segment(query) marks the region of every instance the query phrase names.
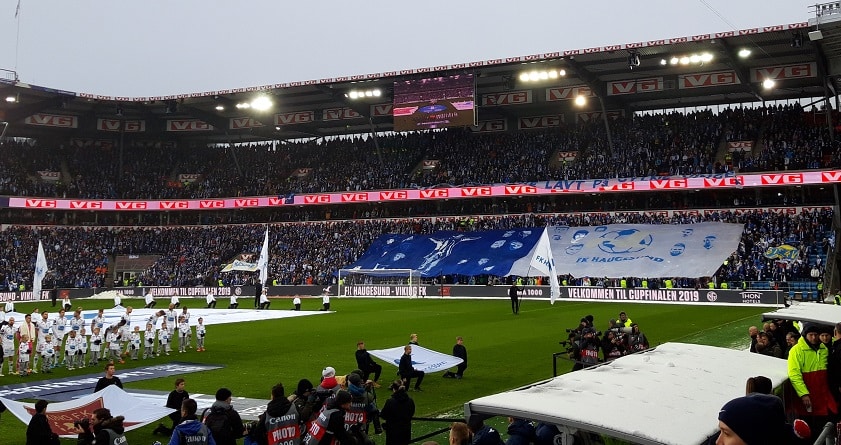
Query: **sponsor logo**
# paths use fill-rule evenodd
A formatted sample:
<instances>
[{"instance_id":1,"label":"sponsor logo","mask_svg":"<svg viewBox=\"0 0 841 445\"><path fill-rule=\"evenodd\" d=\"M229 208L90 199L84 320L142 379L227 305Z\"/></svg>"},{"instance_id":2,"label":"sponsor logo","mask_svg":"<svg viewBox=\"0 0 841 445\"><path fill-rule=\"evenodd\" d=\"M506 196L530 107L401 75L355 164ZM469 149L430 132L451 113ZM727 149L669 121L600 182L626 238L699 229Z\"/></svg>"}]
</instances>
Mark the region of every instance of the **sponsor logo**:
<instances>
[{"instance_id":1,"label":"sponsor logo","mask_svg":"<svg viewBox=\"0 0 841 445\"><path fill-rule=\"evenodd\" d=\"M445 198L449 198L449 189L427 189L425 190L419 190L419 195L421 199L428 199Z\"/></svg>"},{"instance_id":2,"label":"sponsor logo","mask_svg":"<svg viewBox=\"0 0 841 445\"><path fill-rule=\"evenodd\" d=\"M264 126L261 122L249 117L242 117L238 118L231 118L229 122L229 128L233 130L255 128L259 128Z\"/></svg>"},{"instance_id":3,"label":"sponsor logo","mask_svg":"<svg viewBox=\"0 0 841 445\"><path fill-rule=\"evenodd\" d=\"M69 201L69 207L72 209L102 209L102 201L92 201L74 200Z\"/></svg>"},{"instance_id":4,"label":"sponsor logo","mask_svg":"<svg viewBox=\"0 0 841 445\"><path fill-rule=\"evenodd\" d=\"M514 91L502 93L486 94L482 96L482 106L503 106L525 104L532 103L532 90L522 90L520 91Z\"/></svg>"},{"instance_id":5,"label":"sponsor logo","mask_svg":"<svg viewBox=\"0 0 841 445\"><path fill-rule=\"evenodd\" d=\"M313 111L299 111L295 112L282 113L275 115L275 125L289 125L310 123L314 121L314 115Z\"/></svg>"},{"instance_id":6,"label":"sponsor logo","mask_svg":"<svg viewBox=\"0 0 841 445\"><path fill-rule=\"evenodd\" d=\"M525 117L518 119L518 129L522 130L531 129L538 129L556 127L560 126L563 121L563 115L551 115L547 116Z\"/></svg>"},{"instance_id":7,"label":"sponsor logo","mask_svg":"<svg viewBox=\"0 0 841 445\"><path fill-rule=\"evenodd\" d=\"M710 302L714 302L717 301L718 297L716 292L712 291L708 291L706 295L706 299Z\"/></svg>"},{"instance_id":8,"label":"sponsor logo","mask_svg":"<svg viewBox=\"0 0 841 445\"><path fill-rule=\"evenodd\" d=\"M718 72L695 74L689 74L678 76L678 87L681 89L688 89L726 85L734 85L740 83L735 71L723 71Z\"/></svg>"},{"instance_id":9,"label":"sponsor logo","mask_svg":"<svg viewBox=\"0 0 841 445\"><path fill-rule=\"evenodd\" d=\"M596 111L592 112L582 112L576 113L576 119L577 123L586 123L597 120L602 119L603 113L600 111ZM613 120L624 116L624 110L607 110L606 115L608 119Z\"/></svg>"},{"instance_id":10,"label":"sponsor logo","mask_svg":"<svg viewBox=\"0 0 841 445\"><path fill-rule=\"evenodd\" d=\"M477 122L477 125L470 128L475 132L479 133L496 132L501 132L507 130L507 123L505 119L496 119L498 120L481 121Z\"/></svg>"},{"instance_id":11,"label":"sponsor logo","mask_svg":"<svg viewBox=\"0 0 841 445\"><path fill-rule=\"evenodd\" d=\"M280 206L285 204L285 200L284 198L274 197L269 197L268 200L268 205L271 206Z\"/></svg>"},{"instance_id":12,"label":"sponsor logo","mask_svg":"<svg viewBox=\"0 0 841 445\"><path fill-rule=\"evenodd\" d=\"M546 89L546 102L569 100L572 100L579 96L588 97L593 97L593 92L589 87L584 85L578 85L578 86L550 88Z\"/></svg>"},{"instance_id":13,"label":"sponsor logo","mask_svg":"<svg viewBox=\"0 0 841 445\"><path fill-rule=\"evenodd\" d=\"M798 174L789 173L787 174L765 174L761 175L761 185L774 185L797 184L803 184L803 174L798 173Z\"/></svg>"},{"instance_id":14,"label":"sponsor logo","mask_svg":"<svg viewBox=\"0 0 841 445\"><path fill-rule=\"evenodd\" d=\"M667 179L665 180L653 180L649 181L649 188L653 190L656 189L679 189L687 187L687 179Z\"/></svg>"},{"instance_id":15,"label":"sponsor logo","mask_svg":"<svg viewBox=\"0 0 841 445\"><path fill-rule=\"evenodd\" d=\"M234 199L234 207L240 208L247 207L257 207L258 205L258 199L256 198L246 198L244 199Z\"/></svg>"},{"instance_id":16,"label":"sponsor logo","mask_svg":"<svg viewBox=\"0 0 841 445\"><path fill-rule=\"evenodd\" d=\"M330 203L331 199L330 195L306 195L302 198L304 198L304 204L321 204Z\"/></svg>"},{"instance_id":17,"label":"sponsor logo","mask_svg":"<svg viewBox=\"0 0 841 445\"><path fill-rule=\"evenodd\" d=\"M171 132L205 131L212 130L212 126L198 119L187 119L183 120L167 120L166 131Z\"/></svg>"},{"instance_id":18,"label":"sponsor logo","mask_svg":"<svg viewBox=\"0 0 841 445\"><path fill-rule=\"evenodd\" d=\"M704 187L725 187L742 186L743 184L741 178L735 177L728 177L724 178L704 178Z\"/></svg>"},{"instance_id":19,"label":"sponsor logo","mask_svg":"<svg viewBox=\"0 0 841 445\"><path fill-rule=\"evenodd\" d=\"M776 66L761 68L756 68L751 70L751 78L753 82L761 82L767 79L780 80L802 78L812 78L817 76L817 66L815 62Z\"/></svg>"},{"instance_id":20,"label":"sponsor logo","mask_svg":"<svg viewBox=\"0 0 841 445\"><path fill-rule=\"evenodd\" d=\"M821 182L841 182L841 171L834 170L836 171L831 171L821 172Z\"/></svg>"},{"instance_id":21,"label":"sponsor logo","mask_svg":"<svg viewBox=\"0 0 841 445\"><path fill-rule=\"evenodd\" d=\"M203 209L224 208L225 206L224 200L199 200L199 209Z\"/></svg>"},{"instance_id":22,"label":"sponsor logo","mask_svg":"<svg viewBox=\"0 0 841 445\"><path fill-rule=\"evenodd\" d=\"M145 132L145 120L126 120L122 121L115 119L103 119L101 118L97 120L97 130L101 131L116 132L122 131L127 132Z\"/></svg>"},{"instance_id":23,"label":"sponsor logo","mask_svg":"<svg viewBox=\"0 0 841 445\"><path fill-rule=\"evenodd\" d=\"M504 194L509 195L534 194L538 193L537 192L537 188L533 186L521 185L506 185L504 188Z\"/></svg>"},{"instance_id":24,"label":"sponsor logo","mask_svg":"<svg viewBox=\"0 0 841 445\"><path fill-rule=\"evenodd\" d=\"M460 192L461 196L469 197L472 196L492 196L492 188L489 186L483 186L481 187L461 187Z\"/></svg>"},{"instance_id":25,"label":"sponsor logo","mask_svg":"<svg viewBox=\"0 0 841 445\"><path fill-rule=\"evenodd\" d=\"M391 116L393 109L393 104L375 104L371 105L370 110L372 117L378 117Z\"/></svg>"},{"instance_id":26,"label":"sponsor logo","mask_svg":"<svg viewBox=\"0 0 841 445\"><path fill-rule=\"evenodd\" d=\"M662 77L656 77L658 78L653 78L619 81L609 82L607 86L607 91L608 95L620 95L650 92L663 91L664 87L664 82Z\"/></svg>"},{"instance_id":27,"label":"sponsor logo","mask_svg":"<svg viewBox=\"0 0 841 445\"><path fill-rule=\"evenodd\" d=\"M364 202L368 201L368 193L341 193L341 202Z\"/></svg>"},{"instance_id":28,"label":"sponsor logo","mask_svg":"<svg viewBox=\"0 0 841 445\"><path fill-rule=\"evenodd\" d=\"M353 119L361 118L363 116L350 108L345 107L343 108L336 108L324 109L322 113L322 121L331 121Z\"/></svg>"},{"instance_id":29,"label":"sponsor logo","mask_svg":"<svg viewBox=\"0 0 841 445\"><path fill-rule=\"evenodd\" d=\"M115 201L115 208L118 210L143 210L147 209L147 201Z\"/></svg>"},{"instance_id":30,"label":"sponsor logo","mask_svg":"<svg viewBox=\"0 0 841 445\"><path fill-rule=\"evenodd\" d=\"M78 128L78 118L75 116L57 115L38 113L30 116L25 119L24 122L29 125L67 128Z\"/></svg>"},{"instance_id":31,"label":"sponsor logo","mask_svg":"<svg viewBox=\"0 0 841 445\"><path fill-rule=\"evenodd\" d=\"M189 203L186 201L159 201L159 209L165 210L176 209L186 209L189 207Z\"/></svg>"},{"instance_id":32,"label":"sponsor logo","mask_svg":"<svg viewBox=\"0 0 841 445\"><path fill-rule=\"evenodd\" d=\"M56 200L32 199L25 199L25 207L30 208L55 208L57 203L56 204Z\"/></svg>"},{"instance_id":33,"label":"sponsor logo","mask_svg":"<svg viewBox=\"0 0 841 445\"><path fill-rule=\"evenodd\" d=\"M404 200L408 198L408 195L406 191L382 191L384 192L379 192L379 196L380 200L386 201L399 200Z\"/></svg>"}]
</instances>

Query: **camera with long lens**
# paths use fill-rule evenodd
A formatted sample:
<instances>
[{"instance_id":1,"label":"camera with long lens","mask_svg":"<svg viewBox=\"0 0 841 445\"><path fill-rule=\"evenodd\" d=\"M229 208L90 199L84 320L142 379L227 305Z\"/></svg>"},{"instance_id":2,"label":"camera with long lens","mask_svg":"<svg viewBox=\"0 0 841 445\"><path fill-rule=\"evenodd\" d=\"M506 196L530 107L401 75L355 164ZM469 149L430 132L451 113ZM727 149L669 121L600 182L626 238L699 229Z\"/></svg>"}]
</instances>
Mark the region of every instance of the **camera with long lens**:
<instances>
[{"instance_id":1,"label":"camera with long lens","mask_svg":"<svg viewBox=\"0 0 841 445\"><path fill-rule=\"evenodd\" d=\"M89 428L90 422L88 418L83 418L81 419L75 420L73 423L74 427L79 428L80 428L86 431L90 429Z\"/></svg>"}]
</instances>

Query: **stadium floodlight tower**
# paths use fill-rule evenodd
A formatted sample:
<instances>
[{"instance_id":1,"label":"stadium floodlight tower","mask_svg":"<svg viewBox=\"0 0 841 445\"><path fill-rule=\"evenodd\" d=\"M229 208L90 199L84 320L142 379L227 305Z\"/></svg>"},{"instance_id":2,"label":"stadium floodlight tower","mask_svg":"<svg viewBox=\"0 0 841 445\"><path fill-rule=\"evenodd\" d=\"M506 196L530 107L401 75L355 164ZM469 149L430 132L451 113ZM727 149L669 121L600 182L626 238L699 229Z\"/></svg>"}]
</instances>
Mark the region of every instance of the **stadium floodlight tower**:
<instances>
[{"instance_id":1,"label":"stadium floodlight tower","mask_svg":"<svg viewBox=\"0 0 841 445\"><path fill-rule=\"evenodd\" d=\"M338 274L338 280L339 284L338 295L352 297L416 297L423 294L418 290L421 286L420 271L413 269L339 269Z\"/></svg>"}]
</instances>

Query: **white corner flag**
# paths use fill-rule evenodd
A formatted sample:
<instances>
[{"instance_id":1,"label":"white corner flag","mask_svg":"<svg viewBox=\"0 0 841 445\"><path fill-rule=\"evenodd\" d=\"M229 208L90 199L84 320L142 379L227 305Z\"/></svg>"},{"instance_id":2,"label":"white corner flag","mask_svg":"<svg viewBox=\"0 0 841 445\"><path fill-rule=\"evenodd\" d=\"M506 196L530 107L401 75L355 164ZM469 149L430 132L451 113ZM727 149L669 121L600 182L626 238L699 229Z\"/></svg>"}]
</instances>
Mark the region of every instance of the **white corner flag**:
<instances>
[{"instance_id":1,"label":"white corner flag","mask_svg":"<svg viewBox=\"0 0 841 445\"><path fill-rule=\"evenodd\" d=\"M261 285L265 285L268 278L268 270L269 252L268 254L269 236L268 227L267 227L260 255L257 262L257 268L259 271L259 279Z\"/></svg>"},{"instance_id":2,"label":"white corner flag","mask_svg":"<svg viewBox=\"0 0 841 445\"><path fill-rule=\"evenodd\" d=\"M560 295L560 287L558 281L558 274L555 265L547 229L545 227L539 241L536 246L530 264L531 267L538 271L544 276L548 276L550 287L550 303L553 304Z\"/></svg>"},{"instance_id":3,"label":"white corner flag","mask_svg":"<svg viewBox=\"0 0 841 445\"><path fill-rule=\"evenodd\" d=\"M42 284L42 282L46 275L48 268L42 243L39 239L33 282L33 299L36 301L40 300Z\"/></svg>"}]
</instances>

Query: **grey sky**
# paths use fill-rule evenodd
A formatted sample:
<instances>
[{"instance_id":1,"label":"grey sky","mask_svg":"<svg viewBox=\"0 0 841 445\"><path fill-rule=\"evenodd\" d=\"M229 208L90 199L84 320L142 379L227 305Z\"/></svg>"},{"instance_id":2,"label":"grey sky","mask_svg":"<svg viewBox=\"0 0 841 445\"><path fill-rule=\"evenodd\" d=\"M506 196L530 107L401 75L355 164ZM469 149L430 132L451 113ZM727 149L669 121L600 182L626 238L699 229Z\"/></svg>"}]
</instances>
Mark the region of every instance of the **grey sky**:
<instances>
[{"instance_id":1,"label":"grey sky","mask_svg":"<svg viewBox=\"0 0 841 445\"><path fill-rule=\"evenodd\" d=\"M23 82L78 92L120 96L144 96L196 92L412 68L684 36L806 21L814 15L808 7L816 2L801 0L678 0L588 1L432 0L420 1L386 0L346 1L246 0L234 1L204 0L21 0L19 41L15 11L18 0L0 0L0 69L15 69Z\"/></svg>"}]
</instances>

